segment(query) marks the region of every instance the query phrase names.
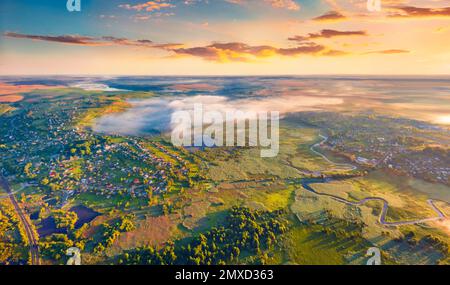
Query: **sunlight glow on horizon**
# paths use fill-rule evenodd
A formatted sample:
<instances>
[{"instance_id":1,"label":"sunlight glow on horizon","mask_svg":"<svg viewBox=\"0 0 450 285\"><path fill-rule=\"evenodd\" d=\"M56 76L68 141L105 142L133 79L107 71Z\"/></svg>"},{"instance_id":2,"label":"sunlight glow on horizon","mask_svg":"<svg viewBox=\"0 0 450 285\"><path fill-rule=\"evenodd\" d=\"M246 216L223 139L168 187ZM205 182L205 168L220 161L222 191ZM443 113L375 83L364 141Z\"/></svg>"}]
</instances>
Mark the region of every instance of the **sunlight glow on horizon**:
<instances>
[{"instance_id":1,"label":"sunlight glow on horizon","mask_svg":"<svg viewBox=\"0 0 450 285\"><path fill-rule=\"evenodd\" d=\"M51 74L120 75L308 75L312 74L411 75L450 75L450 13L432 10L424 12L407 7L402 10L386 7L379 13L368 13L355 3L341 0L328 1L322 0L312 4L302 0L294 0L302 9L294 10L278 5L272 6L256 1L240 1L235 3L219 0L210 3L206 1L196 1L188 5L184 1L173 0L174 6L163 6L159 11L137 11L133 8L125 9L116 4L123 1L113 0L107 8L97 3L76 14L62 10L58 13L35 14L17 3L30 2L29 6L36 5L28 0L16 1L5 0L0 6L0 17L3 21L0 27L0 75L47 75ZM418 7L446 7L448 0L425 1L417 0L407 2ZM332 21L314 20L325 15L337 7L342 15ZM47 27L56 20L63 21L62 25ZM29 18L12 16L20 12L25 13ZM214 19L211 15L224 11ZM143 1L133 0L136 4Z\"/></svg>"},{"instance_id":2,"label":"sunlight glow on horizon","mask_svg":"<svg viewBox=\"0 0 450 285\"><path fill-rule=\"evenodd\" d=\"M435 121L435 123L440 124L446 125L450 125L450 113L449 115L439 116Z\"/></svg>"}]
</instances>

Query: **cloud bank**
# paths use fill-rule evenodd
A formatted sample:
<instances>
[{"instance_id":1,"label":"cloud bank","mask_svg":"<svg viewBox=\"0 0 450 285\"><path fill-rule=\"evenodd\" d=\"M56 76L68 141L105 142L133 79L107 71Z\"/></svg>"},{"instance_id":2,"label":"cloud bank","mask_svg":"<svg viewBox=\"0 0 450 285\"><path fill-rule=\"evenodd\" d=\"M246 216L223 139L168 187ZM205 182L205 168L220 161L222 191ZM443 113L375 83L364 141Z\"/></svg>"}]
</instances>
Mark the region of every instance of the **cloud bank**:
<instances>
[{"instance_id":1,"label":"cloud bank","mask_svg":"<svg viewBox=\"0 0 450 285\"><path fill-rule=\"evenodd\" d=\"M155 98L129 102L134 106L130 109L120 114L113 114L107 115L98 119L93 127L94 131L102 133L126 135L149 135L171 131L173 126L171 124L173 114L178 111L186 111L191 112L194 108L194 104L202 104L205 110L217 112L224 114L228 111L257 112L265 112L278 111L282 114L304 111L319 110L322 106L343 104L343 100L339 98L317 97L298 95L286 95L284 96L277 96L255 99L242 99L232 100L223 96L204 96L180 97L171 99L167 98Z\"/></svg>"}]
</instances>

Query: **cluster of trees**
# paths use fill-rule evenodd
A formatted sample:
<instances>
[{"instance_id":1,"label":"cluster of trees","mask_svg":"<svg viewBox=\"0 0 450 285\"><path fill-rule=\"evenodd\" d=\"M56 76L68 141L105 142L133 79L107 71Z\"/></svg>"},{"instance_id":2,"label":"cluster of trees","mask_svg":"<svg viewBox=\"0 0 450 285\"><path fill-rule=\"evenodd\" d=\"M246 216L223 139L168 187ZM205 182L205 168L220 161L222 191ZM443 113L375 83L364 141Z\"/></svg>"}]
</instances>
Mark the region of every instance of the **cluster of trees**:
<instances>
[{"instance_id":1,"label":"cluster of trees","mask_svg":"<svg viewBox=\"0 0 450 285\"><path fill-rule=\"evenodd\" d=\"M431 235L428 235L424 237L423 236L422 241L427 243L431 245L434 248L442 252L443 254L448 255L449 253L449 245L444 241L437 237L435 237Z\"/></svg>"},{"instance_id":2,"label":"cluster of trees","mask_svg":"<svg viewBox=\"0 0 450 285\"><path fill-rule=\"evenodd\" d=\"M13 209L12 205L2 202L0 205L0 265L16 264L20 264L25 263L28 257L23 254L23 252L18 249L28 245L28 241L24 230L19 221Z\"/></svg>"},{"instance_id":3,"label":"cluster of trees","mask_svg":"<svg viewBox=\"0 0 450 285\"><path fill-rule=\"evenodd\" d=\"M1 208L0 209L0 237L4 237L7 233L9 231L14 230L14 224L13 218L14 220L14 215L8 211L7 210L9 209L5 209L4 211L3 207Z\"/></svg>"},{"instance_id":4,"label":"cluster of trees","mask_svg":"<svg viewBox=\"0 0 450 285\"><path fill-rule=\"evenodd\" d=\"M121 233L131 231L135 229L135 226L133 222L134 216L132 215L129 215L122 217L116 222L112 225L106 224L106 223L102 225L103 229L102 240L96 245L94 249L94 253L98 254L103 252L115 242Z\"/></svg>"},{"instance_id":5,"label":"cluster of trees","mask_svg":"<svg viewBox=\"0 0 450 285\"><path fill-rule=\"evenodd\" d=\"M349 239L354 240L360 240L364 239L362 232L362 231L354 229L352 230L347 229L343 228L339 229L340 228L334 228L326 226L322 229L322 233L328 236L333 236L336 238L347 240Z\"/></svg>"},{"instance_id":6,"label":"cluster of trees","mask_svg":"<svg viewBox=\"0 0 450 285\"><path fill-rule=\"evenodd\" d=\"M88 224L84 224L84 225L77 229L71 229L67 228L67 234L59 233L61 234L54 234L50 236L46 237L40 239L39 244L39 248L41 257L52 260L65 262L66 258L67 260L66 253L67 249L71 247L76 247L84 251L87 240L83 236L84 231L88 228Z\"/></svg>"},{"instance_id":7,"label":"cluster of trees","mask_svg":"<svg viewBox=\"0 0 450 285\"><path fill-rule=\"evenodd\" d=\"M33 179L37 177L37 176L33 171L33 164L30 162L26 164L24 168L24 172L26 176L30 179Z\"/></svg>"},{"instance_id":8,"label":"cluster of trees","mask_svg":"<svg viewBox=\"0 0 450 285\"><path fill-rule=\"evenodd\" d=\"M57 261L62 259L65 255L66 250L71 247L76 245L78 248L83 247L80 243L77 244L72 240L65 234L54 234L50 236L41 240L39 246L40 255L45 258L55 260Z\"/></svg>"},{"instance_id":9,"label":"cluster of trees","mask_svg":"<svg viewBox=\"0 0 450 285\"><path fill-rule=\"evenodd\" d=\"M99 142L94 140L93 142L89 141L80 141L72 143L69 147L70 151L70 155L79 155L83 156L86 155L90 155L92 154L92 150L91 150L93 143L94 145Z\"/></svg>"},{"instance_id":10,"label":"cluster of trees","mask_svg":"<svg viewBox=\"0 0 450 285\"><path fill-rule=\"evenodd\" d=\"M5 265L14 264L14 256L15 248L14 244L0 241L0 265Z\"/></svg>"},{"instance_id":11,"label":"cluster of trees","mask_svg":"<svg viewBox=\"0 0 450 285\"><path fill-rule=\"evenodd\" d=\"M428 146L423 149L424 154L428 155L429 156L436 156L440 157L445 158L448 160L446 161L450 161L450 151L448 148L438 147Z\"/></svg>"},{"instance_id":12,"label":"cluster of trees","mask_svg":"<svg viewBox=\"0 0 450 285\"><path fill-rule=\"evenodd\" d=\"M336 218L332 215L331 211L327 210L326 209L325 214L327 217L328 222L321 231L324 234L328 236L333 236L336 238L346 240L360 241L364 239L363 234L363 230L365 226L363 222L355 220L344 220Z\"/></svg>"},{"instance_id":13,"label":"cluster of trees","mask_svg":"<svg viewBox=\"0 0 450 285\"><path fill-rule=\"evenodd\" d=\"M183 202L182 197L178 197L172 200L168 199L165 197L163 197L163 199L160 205L161 209L161 213L166 216L170 215L171 214L179 212L182 208L183 204L181 203Z\"/></svg>"},{"instance_id":14,"label":"cluster of trees","mask_svg":"<svg viewBox=\"0 0 450 285\"><path fill-rule=\"evenodd\" d=\"M97 149L97 148L102 145L107 144L111 142L112 138L107 136L95 136L85 140L81 140L75 141L69 144L67 147L69 154L69 156L80 155L82 156L87 155L91 155L93 151L91 151Z\"/></svg>"},{"instance_id":15,"label":"cluster of trees","mask_svg":"<svg viewBox=\"0 0 450 285\"><path fill-rule=\"evenodd\" d=\"M55 222L56 228L61 229L65 229L68 231L74 230L76 222L78 221L78 217L76 213L71 211L57 210L52 211L52 216Z\"/></svg>"},{"instance_id":16,"label":"cluster of trees","mask_svg":"<svg viewBox=\"0 0 450 285\"><path fill-rule=\"evenodd\" d=\"M439 238L432 235L427 235L423 237L420 239L417 238L414 232L410 231L401 238L394 239L398 242L406 241L408 244L412 246L416 246L420 244L427 244L437 250L442 252L445 255L449 255L449 245L444 241Z\"/></svg>"},{"instance_id":17,"label":"cluster of trees","mask_svg":"<svg viewBox=\"0 0 450 285\"><path fill-rule=\"evenodd\" d=\"M263 251L274 247L277 243L277 236L287 231L287 221L283 218L284 212L280 210L272 212L262 211L253 211L247 208L237 207L230 209L224 226L212 229L195 237L193 240L186 244L180 241L176 242L169 242L161 249L156 249L152 247L145 247L132 250L125 253L119 259L119 264L132 265L220 265L239 262L239 258L244 251L249 255L254 255L261 256L260 261L266 259Z\"/></svg>"},{"instance_id":18,"label":"cluster of trees","mask_svg":"<svg viewBox=\"0 0 450 285\"><path fill-rule=\"evenodd\" d=\"M40 255L44 258L58 261L66 259L66 250L71 247L76 247L83 251L87 240L83 238L83 233L87 228L87 223L75 230L75 225L78 221L78 217L76 213L71 211L57 210L51 211L51 216L54 220L56 228L61 229L65 229L66 233L53 234L47 237L40 238L39 245ZM45 210L38 216L42 217Z\"/></svg>"}]
</instances>

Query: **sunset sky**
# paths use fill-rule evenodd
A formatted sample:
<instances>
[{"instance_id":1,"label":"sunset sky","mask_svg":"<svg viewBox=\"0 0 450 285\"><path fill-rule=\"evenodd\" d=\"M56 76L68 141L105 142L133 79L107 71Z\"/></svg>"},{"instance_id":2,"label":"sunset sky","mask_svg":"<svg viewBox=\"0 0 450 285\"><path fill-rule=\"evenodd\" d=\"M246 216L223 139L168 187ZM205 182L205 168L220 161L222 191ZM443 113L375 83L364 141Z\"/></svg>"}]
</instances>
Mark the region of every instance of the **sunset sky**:
<instances>
[{"instance_id":1,"label":"sunset sky","mask_svg":"<svg viewBox=\"0 0 450 285\"><path fill-rule=\"evenodd\" d=\"M368 12L366 0L111 0L107 1L91 0L81 0L83 11L69 13L66 8L66 0L0 0L0 75L30 74L77 74L122 75L218 75L363 74L450 74L450 0L382 0L382 12Z\"/></svg>"}]
</instances>

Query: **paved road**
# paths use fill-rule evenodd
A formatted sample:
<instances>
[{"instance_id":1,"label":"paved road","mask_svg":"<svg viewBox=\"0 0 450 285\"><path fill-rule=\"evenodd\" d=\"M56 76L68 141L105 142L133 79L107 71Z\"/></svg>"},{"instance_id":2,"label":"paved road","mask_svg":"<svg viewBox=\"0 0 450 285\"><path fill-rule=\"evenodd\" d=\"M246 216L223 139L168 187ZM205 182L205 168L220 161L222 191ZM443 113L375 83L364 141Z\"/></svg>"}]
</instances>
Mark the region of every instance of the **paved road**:
<instances>
[{"instance_id":1,"label":"paved road","mask_svg":"<svg viewBox=\"0 0 450 285\"><path fill-rule=\"evenodd\" d=\"M31 263L33 265L39 265L40 263L39 255L38 242L34 232L26 216L17 201L7 181L4 177L0 175L0 186L4 188L8 195L20 219L20 220L24 227L26 235L30 245Z\"/></svg>"}]
</instances>

